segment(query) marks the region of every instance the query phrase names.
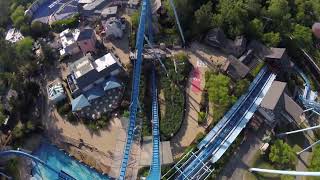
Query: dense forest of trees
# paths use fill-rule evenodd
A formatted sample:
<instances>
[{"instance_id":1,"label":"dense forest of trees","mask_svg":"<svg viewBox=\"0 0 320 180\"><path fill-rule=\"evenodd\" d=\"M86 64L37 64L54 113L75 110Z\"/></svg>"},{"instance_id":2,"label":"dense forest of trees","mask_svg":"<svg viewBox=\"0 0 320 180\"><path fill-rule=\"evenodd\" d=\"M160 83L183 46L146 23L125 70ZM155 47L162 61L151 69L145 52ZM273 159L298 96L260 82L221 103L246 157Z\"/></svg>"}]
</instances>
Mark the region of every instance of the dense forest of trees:
<instances>
[{"instance_id":1,"label":"dense forest of trees","mask_svg":"<svg viewBox=\"0 0 320 180\"><path fill-rule=\"evenodd\" d=\"M204 0L175 0L175 2L180 19L187 38L191 39L197 36L200 36L211 28L218 27L222 28L230 38L244 34L251 38L259 39L267 43L268 45L277 46L285 36L292 34L300 42L305 44L312 43L312 36L310 28L314 22L318 21L320 16L320 0L222 0L218 1ZM173 19L173 14L170 7L167 7L170 13Z\"/></svg>"}]
</instances>

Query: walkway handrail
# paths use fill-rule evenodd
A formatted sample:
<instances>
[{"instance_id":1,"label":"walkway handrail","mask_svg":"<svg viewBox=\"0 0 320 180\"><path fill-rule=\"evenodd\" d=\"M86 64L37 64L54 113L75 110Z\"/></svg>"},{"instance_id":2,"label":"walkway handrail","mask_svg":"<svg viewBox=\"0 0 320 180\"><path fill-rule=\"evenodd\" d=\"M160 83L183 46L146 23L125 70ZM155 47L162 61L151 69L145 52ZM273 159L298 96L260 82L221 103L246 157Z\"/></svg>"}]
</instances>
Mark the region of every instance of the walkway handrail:
<instances>
[{"instance_id":1,"label":"walkway handrail","mask_svg":"<svg viewBox=\"0 0 320 180\"><path fill-rule=\"evenodd\" d=\"M294 171L278 170L266 169L254 168L250 168L249 171L254 172L259 172L275 174L289 175L296 176L320 176L320 172L312 172L298 171Z\"/></svg>"}]
</instances>

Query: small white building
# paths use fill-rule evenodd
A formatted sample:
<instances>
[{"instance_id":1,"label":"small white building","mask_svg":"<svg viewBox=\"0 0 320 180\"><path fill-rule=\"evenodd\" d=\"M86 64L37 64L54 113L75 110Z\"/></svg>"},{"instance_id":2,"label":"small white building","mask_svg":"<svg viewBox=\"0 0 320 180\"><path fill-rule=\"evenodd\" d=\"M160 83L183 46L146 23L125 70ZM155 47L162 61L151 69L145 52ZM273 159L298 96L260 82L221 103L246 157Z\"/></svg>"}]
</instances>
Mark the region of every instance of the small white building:
<instances>
[{"instance_id":1,"label":"small white building","mask_svg":"<svg viewBox=\"0 0 320 180\"><path fill-rule=\"evenodd\" d=\"M80 49L76 42L80 34L80 30L79 29L69 30L71 29L66 29L60 33L60 39L62 47L62 48L60 51L60 55L63 56L68 54L70 55L75 54L80 52Z\"/></svg>"},{"instance_id":2,"label":"small white building","mask_svg":"<svg viewBox=\"0 0 320 180\"><path fill-rule=\"evenodd\" d=\"M125 25L121 23L120 19L118 19L114 17L110 18L106 21L102 21L102 25L104 29L105 30L101 33L104 33L106 38L114 37L115 38L122 38L124 29L125 29Z\"/></svg>"},{"instance_id":3,"label":"small white building","mask_svg":"<svg viewBox=\"0 0 320 180\"><path fill-rule=\"evenodd\" d=\"M24 37L19 30L18 30L14 28L11 29L10 28L6 35L5 40L9 41L13 43L15 43L23 39Z\"/></svg>"},{"instance_id":4,"label":"small white building","mask_svg":"<svg viewBox=\"0 0 320 180\"><path fill-rule=\"evenodd\" d=\"M51 83L47 86L48 99L53 102L56 103L66 98L66 95L64 91L63 86L60 80L57 80Z\"/></svg>"}]
</instances>

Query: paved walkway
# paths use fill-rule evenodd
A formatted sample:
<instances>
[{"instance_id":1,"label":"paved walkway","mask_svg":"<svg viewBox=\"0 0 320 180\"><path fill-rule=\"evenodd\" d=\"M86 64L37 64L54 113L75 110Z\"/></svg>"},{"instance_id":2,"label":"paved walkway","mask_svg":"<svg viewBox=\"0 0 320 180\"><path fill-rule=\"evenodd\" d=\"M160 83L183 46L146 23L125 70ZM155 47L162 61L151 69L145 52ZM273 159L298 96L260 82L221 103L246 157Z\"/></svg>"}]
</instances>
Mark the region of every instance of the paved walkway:
<instances>
[{"instance_id":1,"label":"paved walkway","mask_svg":"<svg viewBox=\"0 0 320 180\"><path fill-rule=\"evenodd\" d=\"M205 131L206 125L202 126L198 126L198 113L200 110L200 105L202 94L205 84L205 72L209 70L209 69L214 70L221 64L223 64L226 58L220 53L214 50L209 49L209 48L196 42L192 43L191 47L186 51L189 57L189 62L193 65L194 69L190 74L186 89L186 107L185 118L179 131L173 138L171 141L172 152L175 159L179 157L183 154L184 149L190 145L196 137L198 133ZM207 124L210 124L212 118L209 118ZM176 51L172 53L177 53Z\"/></svg>"},{"instance_id":2,"label":"paved walkway","mask_svg":"<svg viewBox=\"0 0 320 180\"><path fill-rule=\"evenodd\" d=\"M263 142L261 140L266 131L264 130L266 129L261 129L257 132L253 132L249 131L247 134L247 139L239 146L238 150L234 152L234 154L230 160L224 168L224 169L217 179L220 180L246 180L245 174L248 172L248 168L252 167L256 157L256 154L260 152L259 148L262 146Z\"/></svg>"}]
</instances>

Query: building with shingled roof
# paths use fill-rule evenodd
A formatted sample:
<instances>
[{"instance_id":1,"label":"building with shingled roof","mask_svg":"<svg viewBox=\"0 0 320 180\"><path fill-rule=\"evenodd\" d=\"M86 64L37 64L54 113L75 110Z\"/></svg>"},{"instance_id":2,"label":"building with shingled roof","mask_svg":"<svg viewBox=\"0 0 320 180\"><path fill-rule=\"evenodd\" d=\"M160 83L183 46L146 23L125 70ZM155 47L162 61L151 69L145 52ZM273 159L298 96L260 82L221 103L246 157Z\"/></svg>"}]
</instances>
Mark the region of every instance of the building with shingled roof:
<instances>
[{"instance_id":1,"label":"building with shingled roof","mask_svg":"<svg viewBox=\"0 0 320 180\"><path fill-rule=\"evenodd\" d=\"M102 113L107 113L118 107L119 104L122 97L124 87L120 80L116 77L123 71L123 68L117 58L116 58L110 53L109 53L93 61L93 57L89 54L71 64L69 67L71 73L67 76L67 80L69 88L71 93L74 98L71 102L72 107L72 111L79 117L94 119L99 118Z\"/></svg>"}]
</instances>

